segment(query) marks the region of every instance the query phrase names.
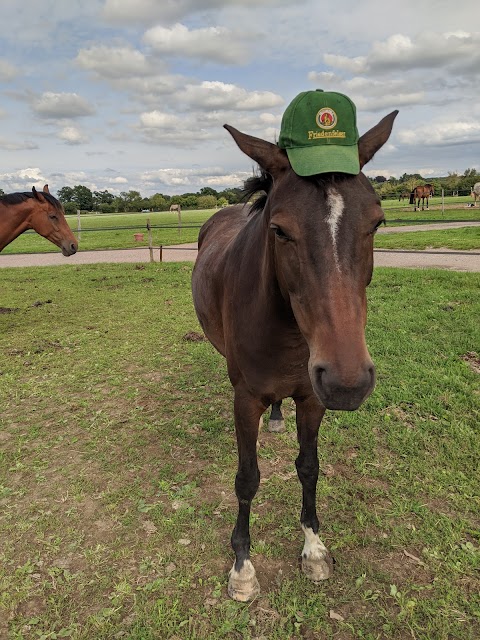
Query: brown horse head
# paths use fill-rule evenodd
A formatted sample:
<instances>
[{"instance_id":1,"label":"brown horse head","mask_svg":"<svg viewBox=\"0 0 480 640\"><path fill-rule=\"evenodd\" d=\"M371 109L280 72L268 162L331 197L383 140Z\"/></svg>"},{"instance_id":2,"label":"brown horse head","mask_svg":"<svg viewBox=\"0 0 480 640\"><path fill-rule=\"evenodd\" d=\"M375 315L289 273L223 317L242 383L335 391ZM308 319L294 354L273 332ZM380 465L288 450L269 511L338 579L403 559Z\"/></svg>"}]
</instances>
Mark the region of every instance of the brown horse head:
<instances>
[{"instance_id":1,"label":"brown horse head","mask_svg":"<svg viewBox=\"0 0 480 640\"><path fill-rule=\"evenodd\" d=\"M324 406L331 409L355 410L371 392L375 382L375 370L365 342L366 306L366 288L371 279L373 267L373 235L385 218L379 200L365 175L324 174L306 178L294 174L285 151L275 145L242 133L225 124L241 150L258 163L270 177L267 197L261 214L266 238L265 255L260 259L262 272L275 272L270 286L279 289L276 315L268 319L270 331L288 332L288 315L293 314L295 322L308 347L308 372L313 390ZM359 139L360 167L364 166L387 141L398 111L394 111ZM251 279L246 278L244 293L239 289L238 294L248 296ZM292 341L296 340L292 324ZM273 292L266 291L267 298Z\"/></svg>"},{"instance_id":2,"label":"brown horse head","mask_svg":"<svg viewBox=\"0 0 480 640\"><path fill-rule=\"evenodd\" d=\"M75 254L78 248L78 243L66 220L63 207L59 201L51 195L47 183L43 188L43 192L39 192L32 186L32 192L35 204L31 208L31 212L28 219L28 228L34 229L38 233L59 247L60 247L64 256L69 256Z\"/></svg>"}]
</instances>

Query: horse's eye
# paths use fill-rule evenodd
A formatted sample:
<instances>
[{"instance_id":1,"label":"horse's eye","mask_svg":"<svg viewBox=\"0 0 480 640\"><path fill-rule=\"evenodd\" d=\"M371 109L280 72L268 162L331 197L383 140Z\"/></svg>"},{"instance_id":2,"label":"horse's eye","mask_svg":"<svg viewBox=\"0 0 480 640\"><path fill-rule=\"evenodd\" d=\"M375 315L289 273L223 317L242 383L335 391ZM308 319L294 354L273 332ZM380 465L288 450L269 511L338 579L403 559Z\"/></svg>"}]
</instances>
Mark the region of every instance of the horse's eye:
<instances>
[{"instance_id":1,"label":"horse's eye","mask_svg":"<svg viewBox=\"0 0 480 640\"><path fill-rule=\"evenodd\" d=\"M52 220L58 220L58 219L57 215L53 214L49 214L49 218Z\"/></svg>"},{"instance_id":2,"label":"horse's eye","mask_svg":"<svg viewBox=\"0 0 480 640\"><path fill-rule=\"evenodd\" d=\"M276 236L281 240L287 241L292 239L281 229L281 228L274 224L273 223L270 227L275 233Z\"/></svg>"},{"instance_id":3,"label":"horse's eye","mask_svg":"<svg viewBox=\"0 0 480 640\"><path fill-rule=\"evenodd\" d=\"M386 221L387 220L383 219L376 224L372 232L371 231L372 235L376 233L376 232L383 223L386 227Z\"/></svg>"}]
</instances>

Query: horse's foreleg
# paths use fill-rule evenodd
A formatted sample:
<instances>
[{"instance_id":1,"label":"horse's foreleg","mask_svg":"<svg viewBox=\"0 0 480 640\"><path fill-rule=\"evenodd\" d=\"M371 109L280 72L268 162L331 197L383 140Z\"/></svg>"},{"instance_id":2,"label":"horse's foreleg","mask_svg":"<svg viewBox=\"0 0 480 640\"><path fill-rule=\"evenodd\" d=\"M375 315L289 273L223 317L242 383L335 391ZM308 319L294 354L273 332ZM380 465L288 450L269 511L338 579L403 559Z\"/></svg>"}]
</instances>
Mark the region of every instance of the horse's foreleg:
<instances>
[{"instance_id":1,"label":"horse's foreleg","mask_svg":"<svg viewBox=\"0 0 480 640\"><path fill-rule=\"evenodd\" d=\"M282 400L272 404L268 428L269 432L275 432L279 433L285 431L285 425L284 420L281 409Z\"/></svg>"},{"instance_id":2,"label":"horse's foreleg","mask_svg":"<svg viewBox=\"0 0 480 640\"><path fill-rule=\"evenodd\" d=\"M318 534L319 530L319 523L316 510L316 490L319 471L319 466L317 448L318 431L325 409L314 396L307 399L296 400L297 434L299 445L299 454L295 462L299 479L302 485L303 495L301 516L300 523L305 536L304 547L302 553L302 570L308 578L315 582L327 579L333 573L333 560Z\"/></svg>"},{"instance_id":3,"label":"horse's foreleg","mask_svg":"<svg viewBox=\"0 0 480 640\"><path fill-rule=\"evenodd\" d=\"M235 481L235 488L238 501L238 514L236 524L232 533L231 542L235 555L235 561L229 575L228 594L235 600L244 602L253 599L258 595L260 590L255 571L250 559L250 541L249 520L252 501L257 491L260 480L256 447L260 418L266 408L262 403L247 392L236 388L234 404L235 424L238 452L238 469Z\"/></svg>"}]
</instances>

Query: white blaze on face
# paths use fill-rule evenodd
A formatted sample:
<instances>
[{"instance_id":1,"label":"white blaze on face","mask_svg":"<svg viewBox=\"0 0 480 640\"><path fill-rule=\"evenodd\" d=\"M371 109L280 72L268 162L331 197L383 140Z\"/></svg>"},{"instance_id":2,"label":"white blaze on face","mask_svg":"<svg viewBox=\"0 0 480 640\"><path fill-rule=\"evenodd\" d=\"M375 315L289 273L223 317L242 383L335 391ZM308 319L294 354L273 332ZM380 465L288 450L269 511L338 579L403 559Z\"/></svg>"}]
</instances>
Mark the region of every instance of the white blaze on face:
<instances>
[{"instance_id":1,"label":"white blaze on face","mask_svg":"<svg viewBox=\"0 0 480 640\"><path fill-rule=\"evenodd\" d=\"M342 196L334 188L330 188L327 193L327 199L328 215L326 220L329 228L332 239L335 262L338 270L340 271L337 243L337 238L340 221L344 211L344 201Z\"/></svg>"}]
</instances>

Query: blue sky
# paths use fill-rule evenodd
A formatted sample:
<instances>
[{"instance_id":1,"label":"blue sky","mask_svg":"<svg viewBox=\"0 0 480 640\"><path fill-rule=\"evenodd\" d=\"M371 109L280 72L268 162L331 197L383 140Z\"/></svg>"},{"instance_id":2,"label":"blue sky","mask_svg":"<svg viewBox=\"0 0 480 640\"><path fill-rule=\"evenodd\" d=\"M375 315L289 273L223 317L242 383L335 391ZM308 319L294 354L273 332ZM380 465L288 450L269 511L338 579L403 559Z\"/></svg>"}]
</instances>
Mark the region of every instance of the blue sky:
<instances>
[{"instance_id":1,"label":"blue sky","mask_svg":"<svg viewBox=\"0 0 480 640\"><path fill-rule=\"evenodd\" d=\"M0 187L6 192L29 190L49 183L52 193L64 186L85 185L94 190L106 189L115 194L135 188L145 196L159 192L173 195L210 186L218 190L239 185L252 172L252 161L241 153L222 126L225 122L252 135L276 141L284 109L298 92L318 88L347 93L357 105L359 130L362 134L393 109L400 109L391 139L364 171L370 175L398 176L418 172L427 178L473 167L480 169L480 32L476 30L477 1L465 0L460 3L431 0L390 3L383 0L338 0L335 4L308 0L119 0L2 0L2 34L0 38Z\"/></svg>"}]
</instances>

